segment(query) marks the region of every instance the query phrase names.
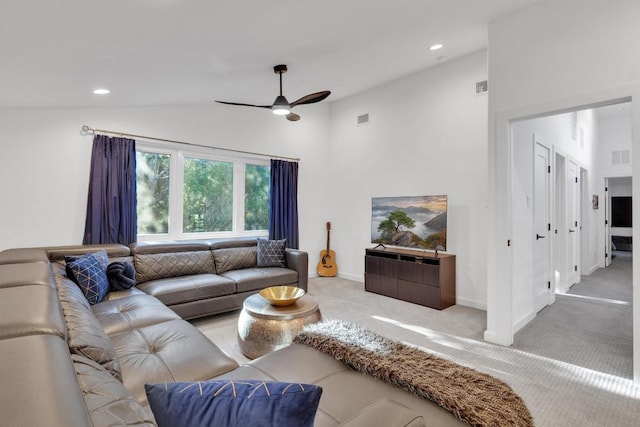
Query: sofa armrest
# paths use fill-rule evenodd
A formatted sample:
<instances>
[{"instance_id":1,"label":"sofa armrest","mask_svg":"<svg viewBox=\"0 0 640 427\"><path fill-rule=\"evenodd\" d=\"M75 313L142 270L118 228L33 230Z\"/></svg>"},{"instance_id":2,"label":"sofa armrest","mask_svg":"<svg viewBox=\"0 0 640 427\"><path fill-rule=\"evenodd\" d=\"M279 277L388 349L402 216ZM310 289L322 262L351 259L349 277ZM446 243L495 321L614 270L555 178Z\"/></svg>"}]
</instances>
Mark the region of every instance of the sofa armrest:
<instances>
[{"instance_id":1,"label":"sofa armrest","mask_svg":"<svg viewBox=\"0 0 640 427\"><path fill-rule=\"evenodd\" d=\"M307 291L308 275L308 256L307 252L295 249L287 248L286 251L286 262L287 268L294 270L298 273L298 286L306 291Z\"/></svg>"}]
</instances>

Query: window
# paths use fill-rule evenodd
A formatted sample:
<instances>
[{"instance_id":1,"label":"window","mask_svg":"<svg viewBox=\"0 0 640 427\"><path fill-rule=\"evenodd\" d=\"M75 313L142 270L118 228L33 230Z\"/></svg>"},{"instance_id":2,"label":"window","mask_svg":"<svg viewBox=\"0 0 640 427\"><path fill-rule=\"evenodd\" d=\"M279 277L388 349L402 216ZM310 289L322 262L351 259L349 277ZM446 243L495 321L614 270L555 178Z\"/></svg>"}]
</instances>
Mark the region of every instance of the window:
<instances>
[{"instance_id":1,"label":"window","mask_svg":"<svg viewBox=\"0 0 640 427\"><path fill-rule=\"evenodd\" d=\"M270 169L268 161L252 159L216 157L205 151L188 151L177 148L158 147L138 142L137 153L137 190L138 240L204 238L246 235L263 236L267 234L269 201Z\"/></svg>"},{"instance_id":2,"label":"window","mask_svg":"<svg viewBox=\"0 0 640 427\"><path fill-rule=\"evenodd\" d=\"M195 158L184 158L183 204L183 233L233 231L233 163Z\"/></svg>"},{"instance_id":3,"label":"window","mask_svg":"<svg viewBox=\"0 0 640 427\"><path fill-rule=\"evenodd\" d=\"M169 216L170 155L166 154L136 151L137 201L138 234L168 234Z\"/></svg>"},{"instance_id":4,"label":"window","mask_svg":"<svg viewBox=\"0 0 640 427\"><path fill-rule=\"evenodd\" d=\"M245 218L244 222L245 226L244 230L266 230L268 226L269 195L270 177L270 167L262 165L246 165L245 172L245 209L244 214Z\"/></svg>"}]
</instances>

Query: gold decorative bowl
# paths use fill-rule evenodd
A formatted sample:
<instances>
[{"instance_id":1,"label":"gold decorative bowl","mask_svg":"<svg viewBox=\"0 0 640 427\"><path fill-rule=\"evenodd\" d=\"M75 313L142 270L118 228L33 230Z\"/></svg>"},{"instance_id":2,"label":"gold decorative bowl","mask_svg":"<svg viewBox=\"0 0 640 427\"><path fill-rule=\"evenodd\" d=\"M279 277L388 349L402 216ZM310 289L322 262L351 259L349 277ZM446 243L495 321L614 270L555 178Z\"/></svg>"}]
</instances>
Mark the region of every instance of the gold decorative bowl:
<instances>
[{"instance_id":1,"label":"gold decorative bowl","mask_svg":"<svg viewBox=\"0 0 640 427\"><path fill-rule=\"evenodd\" d=\"M273 286L261 290L259 294L272 305L277 306L288 306L293 304L305 294L305 290L294 286Z\"/></svg>"}]
</instances>

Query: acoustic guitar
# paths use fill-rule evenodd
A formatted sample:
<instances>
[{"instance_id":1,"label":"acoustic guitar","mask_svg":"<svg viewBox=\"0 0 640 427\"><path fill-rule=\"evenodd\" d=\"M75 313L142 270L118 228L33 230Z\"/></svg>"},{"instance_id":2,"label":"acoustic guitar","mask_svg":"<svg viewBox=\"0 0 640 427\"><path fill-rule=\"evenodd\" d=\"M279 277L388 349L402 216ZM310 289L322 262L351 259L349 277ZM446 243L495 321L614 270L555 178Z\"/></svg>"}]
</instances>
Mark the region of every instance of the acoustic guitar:
<instances>
[{"instance_id":1,"label":"acoustic guitar","mask_svg":"<svg viewBox=\"0 0 640 427\"><path fill-rule=\"evenodd\" d=\"M321 250L320 255L321 259L317 266L317 275L324 277L332 277L336 276L338 271L338 267L335 261L335 252L330 249L330 237L331 223L327 221L326 225L327 233L327 245L326 250Z\"/></svg>"}]
</instances>

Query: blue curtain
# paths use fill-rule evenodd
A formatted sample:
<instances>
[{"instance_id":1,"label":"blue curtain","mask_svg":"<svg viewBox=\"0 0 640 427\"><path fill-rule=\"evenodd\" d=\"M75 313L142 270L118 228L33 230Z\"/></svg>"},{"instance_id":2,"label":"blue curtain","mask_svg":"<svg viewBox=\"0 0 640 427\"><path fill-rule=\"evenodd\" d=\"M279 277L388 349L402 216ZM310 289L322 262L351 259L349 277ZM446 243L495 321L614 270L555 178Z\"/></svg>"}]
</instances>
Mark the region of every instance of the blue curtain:
<instances>
[{"instance_id":1,"label":"blue curtain","mask_svg":"<svg viewBox=\"0 0 640 427\"><path fill-rule=\"evenodd\" d=\"M86 218L83 244L116 243L127 245L137 241L136 181L136 161L135 140L101 135L95 135L93 143Z\"/></svg>"},{"instance_id":2,"label":"blue curtain","mask_svg":"<svg viewBox=\"0 0 640 427\"><path fill-rule=\"evenodd\" d=\"M297 192L298 184L298 163L279 160L271 160L270 198L269 221L269 239L287 239L286 246L290 248L298 249L299 245L298 220Z\"/></svg>"}]
</instances>

